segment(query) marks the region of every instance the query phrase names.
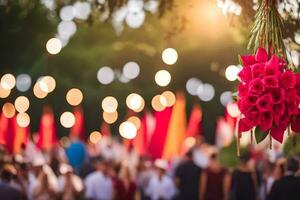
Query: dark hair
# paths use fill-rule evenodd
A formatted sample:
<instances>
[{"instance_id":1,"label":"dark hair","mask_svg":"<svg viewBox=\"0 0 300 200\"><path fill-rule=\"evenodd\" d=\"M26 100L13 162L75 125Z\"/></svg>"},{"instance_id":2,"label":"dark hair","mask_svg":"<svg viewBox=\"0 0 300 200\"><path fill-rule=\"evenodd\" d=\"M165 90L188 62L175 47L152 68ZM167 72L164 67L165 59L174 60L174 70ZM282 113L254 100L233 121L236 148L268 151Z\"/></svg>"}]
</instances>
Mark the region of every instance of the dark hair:
<instances>
[{"instance_id":1,"label":"dark hair","mask_svg":"<svg viewBox=\"0 0 300 200\"><path fill-rule=\"evenodd\" d=\"M297 158L295 157L290 157L289 159L288 157L287 164L287 170L292 172L296 172L299 168L299 162Z\"/></svg>"},{"instance_id":2,"label":"dark hair","mask_svg":"<svg viewBox=\"0 0 300 200\"><path fill-rule=\"evenodd\" d=\"M12 179L13 175L9 170L5 169L3 169L3 171L1 173L1 179L5 180L6 181L10 181Z\"/></svg>"},{"instance_id":3,"label":"dark hair","mask_svg":"<svg viewBox=\"0 0 300 200\"><path fill-rule=\"evenodd\" d=\"M250 160L250 156L249 153L242 153L244 154L240 155L239 159L241 163L245 163L244 164L248 162Z\"/></svg>"},{"instance_id":4,"label":"dark hair","mask_svg":"<svg viewBox=\"0 0 300 200\"><path fill-rule=\"evenodd\" d=\"M210 157L211 160L216 160L218 156L219 155L215 152L211 154Z\"/></svg>"},{"instance_id":5,"label":"dark hair","mask_svg":"<svg viewBox=\"0 0 300 200\"><path fill-rule=\"evenodd\" d=\"M186 157L191 159L192 157L193 159L193 152L194 151L190 150L186 153Z\"/></svg>"}]
</instances>

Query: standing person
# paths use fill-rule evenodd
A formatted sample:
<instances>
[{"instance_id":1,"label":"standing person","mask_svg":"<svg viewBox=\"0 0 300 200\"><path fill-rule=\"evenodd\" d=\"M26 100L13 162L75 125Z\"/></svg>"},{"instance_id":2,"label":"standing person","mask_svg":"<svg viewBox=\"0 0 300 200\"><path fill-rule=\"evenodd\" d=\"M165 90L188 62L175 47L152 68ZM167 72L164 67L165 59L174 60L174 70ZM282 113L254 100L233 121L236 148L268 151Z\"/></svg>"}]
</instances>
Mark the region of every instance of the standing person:
<instances>
[{"instance_id":1,"label":"standing person","mask_svg":"<svg viewBox=\"0 0 300 200\"><path fill-rule=\"evenodd\" d=\"M240 159L238 167L234 171L232 174L231 180L230 193L229 199L232 200L255 200L256 198L256 176L254 170L249 166L249 162L250 158L248 154L240 155Z\"/></svg>"},{"instance_id":2,"label":"standing person","mask_svg":"<svg viewBox=\"0 0 300 200\"><path fill-rule=\"evenodd\" d=\"M91 200L112 200L113 198L113 183L111 178L109 177L108 172L108 162L104 161L102 157L98 157L95 163L95 165L96 171L91 173L86 177L84 182L85 184L86 192L85 190L85 195L86 199Z\"/></svg>"},{"instance_id":3,"label":"standing person","mask_svg":"<svg viewBox=\"0 0 300 200\"><path fill-rule=\"evenodd\" d=\"M170 200L174 197L176 192L176 188L174 184L172 179L167 175L166 174L166 170L168 166L168 165L167 161L159 159L157 159L154 164L155 164L156 170L156 175L152 176L149 182L149 184L146 191L147 195L148 196L149 196L151 200Z\"/></svg>"},{"instance_id":4,"label":"standing person","mask_svg":"<svg viewBox=\"0 0 300 200\"><path fill-rule=\"evenodd\" d=\"M268 200L299 200L300 194L300 177L296 177L295 175L297 172L299 168L299 162L298 158L294 157L292 157L288 159L287 164L287 171L284 177L283 177L275 182L272 187L269 195Z\"/></svg>"},{"instance_id":5,"label":"standing person","mask_svg":"<svg viewBox=\"0 0 300 200\"><path fill-rule=\"evenodd\" d=\"M188 199L191 200L198 200L199 198L199 181L201 173L201 168L196 165L193 160L193 155L192 151L188 151L185 156L184 160L183 161L177 168L175 172L175 182L177 186L179 191L178 195L175 199L182 200Z\"/></svg>"},{"instance_id":6,"label":"standing person","mask_svg":"<svg viewBox=\"0 0 300 200\"><path fill-rule=\"evenodd\" d=\"M135 200L136 192L136 185L133 181L128 167L127 166L123 166L120 171L120 179L122 184L123 192L123 193L120 199L125 200Z\"/></svg>"},{"instance_id":7,"label":"standing person","mask_svg":"<svg viewBox=\"0 0 300 200\"><path fill-rule=\"evenodd\" d=\"M13 175L13 174L10 169L13 166L4 166L2 170L1 168L0 186L0 197L1 199L10 200L18 200L22 199L22 195L20 191L13 187L10 183L12 179Z\"/></svg>"},{"instance_id":8,"label":"standing person","mask_svg":"<svg viewBox=\"0 0 300 200\"><path fill-rule=\"evenodd\" d=\"M218 158L217 153L213 153L210 158L210 162L209 165L204 171L201 176L200 183L200 194L201 200L223 200L228 199L228 194L230 177L229 176L226 169L222 167L218 160Z\"/></svg>"},{"instance_id":9,"label":"standing person","mask_svg":"<svg viewBox=\"0 0 300 200\"><path fill-rule=\"evenodd\" d=\"M61 199L62 200L75 200L79 198L81 193L83 190L83 184L81 179L73 173L73 170L71 166L67 164L62 163L61 165L60 163L60 168L59 170L61 175L59 176L58 181Z\"/></svg>"},{"instance_id":10,"label":"standing person","mask_svg":"<svg viewBox=\"0 0 300 200\"><path fill-rule=\"evenodd\" d=\"M55 199L56 195L55 189L51 187L47 174L42 170L41 170L34 185L32 189L32 199L35 200L51 200Z\"/></svg>"}]
</instances>

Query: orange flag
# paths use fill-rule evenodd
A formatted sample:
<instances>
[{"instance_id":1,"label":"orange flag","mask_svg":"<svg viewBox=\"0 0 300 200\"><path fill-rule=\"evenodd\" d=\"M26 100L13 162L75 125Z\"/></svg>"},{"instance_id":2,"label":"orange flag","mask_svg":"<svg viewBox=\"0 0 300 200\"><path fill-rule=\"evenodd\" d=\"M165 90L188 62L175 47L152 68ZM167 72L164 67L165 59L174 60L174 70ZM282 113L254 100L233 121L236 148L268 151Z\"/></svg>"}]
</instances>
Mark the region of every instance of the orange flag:
<instances>
[{"instance_id":1,"label":"orange flag","mask_svg":"<svg viewBox=\"0 0 300 200\"><path fill-rule=\"evenodd\" d=\"M39 132L39 136L37 144L38 147L42 149L49 150L57 143L56 129L55 125L55 121L53 113L51 108L49 107L45 107L43 110L43 114L41 118Z\"/></svg>"},{"instance_id":2,"label":"orange flag","mask_svg":"<svg viewBox=\"0 0 300 200\"><path fill-rule=\"evenodd\" d=\"M175 156L179 155L180 153L181 148L184 141L186 130L186 110L185 106L186 106L185 98L184 94L180 92L181 93L177 93L176 98L176 102L173 108L173 109L169 125L163 153L163 158L166 159L170 159Z\"/></svg>"},{"instance_id":3,"label":"orange flag","mask_svg":"<svg viewBox=\"0 0 300 200\"><path fill-rule=\"evenodd\" d=\"M136 151L139 155L145 155L147 154L148 144L147 126L147 119L146 114L142 117L141 121L141 125L139 129L138 130L137 135L133 140L133 146Z\"/></svg>"},{"instance_id":4,"label":"orange flag","mask_svg":"<svg viewBox=\"0 0 300 200\"><path fill-rule=\"evenodd\" d=\"M196 104L193 107L189 120L186 133L186 137L195 137L202 133L201 129L202 115L202 111L200 105Z\"/></svg>"},{"instance_id":5,"label":"orange flag","mask_svg":"<svg viewBox=\"0 0 300 200\"><path fill-rule=\"evenodd\" d=\"M22 145L26 145L27 143L28 138L29 134L29 127L21 127L17 124L16 119L15 117L14 119L14 127L15 131L14 132L15 134L13 146L13 153L16 154L21 153L21 151Z\"/></svg>"},{"instance_id":6,"label":"orange flag","mask_svg":"<svg viewBox=\"0 0 300 200\"><path fill-rule=\"evenodd\" d=\"M73 127L71 128L70 133L70 138L74 138L78 139L78 138L83 140L84 138L84 116L82 108L79 106L75 107L74 109L75 123Z\"/></svg>"}]
</instances>

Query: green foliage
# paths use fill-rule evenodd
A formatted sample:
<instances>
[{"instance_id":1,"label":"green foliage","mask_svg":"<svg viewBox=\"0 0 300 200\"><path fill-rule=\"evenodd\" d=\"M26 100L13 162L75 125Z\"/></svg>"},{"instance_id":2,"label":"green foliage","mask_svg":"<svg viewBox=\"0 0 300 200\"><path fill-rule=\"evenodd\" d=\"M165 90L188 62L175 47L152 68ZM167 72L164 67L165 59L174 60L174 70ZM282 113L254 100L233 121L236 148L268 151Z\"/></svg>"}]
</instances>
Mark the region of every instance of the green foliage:
<instances>
[{"instance_id":1,"label":"green foliage","mask_svg":"<svg viewBox=\"0 0 300 200\"><path fill-rule=\"evenodd\" d=\"M289 136L283 146L283 152L285 156L291 156L297 154L299 154L300 152L300 135L298 134L294 134L296 135Z\"/></svg>"},{"instance_id":2,"label":"green foliage","mask_svg":"<svg viewBox=\"0 0 300 200\"><path fill-rule=\"evenodd\" d=\"M220 163L225 167L229 168L233 168L237 166L239 159L237 155L237 145L236 140L233 140L231 144L229 146L225 147L223 147L220 151ZM241 146L240 150L241 154L245 153L247 150L247 148L242 148Z\"/></svg>"},{"instance_id":3,"label":"green foliage","mask_svg":"<svg viewBox=\"0 0 300 200\"><path fill-rule=\"evenodd\" d=\"M263 141L268 135L268 133L262 131L258 125L255 129L255 136L257 144Z\"/></svg>"}]
</instances>

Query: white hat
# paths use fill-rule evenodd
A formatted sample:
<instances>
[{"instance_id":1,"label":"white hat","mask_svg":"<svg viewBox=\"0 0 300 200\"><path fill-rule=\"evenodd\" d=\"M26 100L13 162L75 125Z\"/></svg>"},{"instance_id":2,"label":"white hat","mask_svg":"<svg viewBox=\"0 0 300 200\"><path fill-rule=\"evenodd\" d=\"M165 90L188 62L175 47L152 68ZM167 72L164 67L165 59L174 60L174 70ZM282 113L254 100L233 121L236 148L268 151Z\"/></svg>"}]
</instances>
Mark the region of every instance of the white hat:
<instances>
[{"instance_id":1,"label":"white hat","mask_svg":"<svg viewBox=\"0 0 300 200\"><path fill-rule=\"evenodd\" d=\"M154 165L158 168L165 170L168 168L168 164L167 160L161 159L156 159L154 163Z\"/></svg>"}]
</instances>

